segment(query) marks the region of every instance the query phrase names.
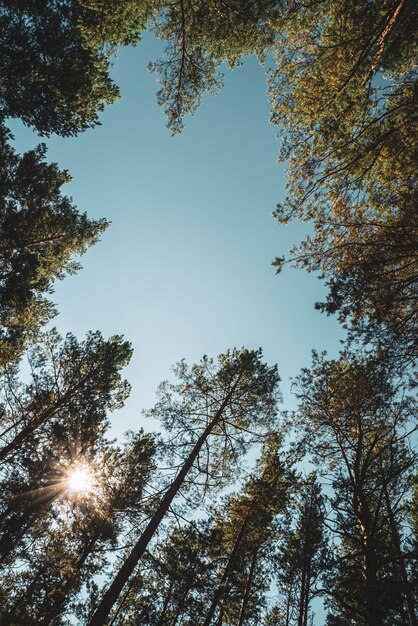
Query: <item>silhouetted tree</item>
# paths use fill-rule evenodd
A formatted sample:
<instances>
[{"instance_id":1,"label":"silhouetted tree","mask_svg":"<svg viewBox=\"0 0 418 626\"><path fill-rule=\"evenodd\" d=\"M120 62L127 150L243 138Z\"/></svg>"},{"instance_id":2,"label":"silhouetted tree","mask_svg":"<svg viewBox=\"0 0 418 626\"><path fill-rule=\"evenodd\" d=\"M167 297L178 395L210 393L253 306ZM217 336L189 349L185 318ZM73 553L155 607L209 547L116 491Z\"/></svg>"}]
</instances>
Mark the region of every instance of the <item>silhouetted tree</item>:
<instances>
[{"instance_id":1,"label":"silhouetted tree","mask_svg":"<svg viewBox=\"0 0 418 626\"><path fill-rule=\"evenodd\" d=\"M219 546L214 546L214 562L219 563L213 584L215 589L208 588L209 607L202 622L203 626L207 626L216 622L215 613L221 618L241 625L251 619L257 621L263 602L263 593L269 587L272 580L271 552L270 548L278 515L284 512L290 494L292 482L289 473L285 470L280 450L281 440L279 436L273 436L264 447L255 471L240 494L229 497L223 510L214 517L215 529L218 528Z\"/></svg>"}]
</instances>

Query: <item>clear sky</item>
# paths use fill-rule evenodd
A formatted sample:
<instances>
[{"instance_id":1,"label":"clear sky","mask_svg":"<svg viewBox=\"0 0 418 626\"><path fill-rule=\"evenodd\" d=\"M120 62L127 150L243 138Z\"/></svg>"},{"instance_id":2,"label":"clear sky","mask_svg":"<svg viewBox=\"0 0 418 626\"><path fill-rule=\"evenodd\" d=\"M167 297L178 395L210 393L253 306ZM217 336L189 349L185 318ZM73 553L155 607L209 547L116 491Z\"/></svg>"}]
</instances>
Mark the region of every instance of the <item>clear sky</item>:
<instances>
[{"instance_id":1,"label":"clear sky","mask_svg":"<svg viewBox=\"0 0 418 626\"><path fill-rule=\"evenodd\" d=\"M283 199L285 167L277 165L277 128L270 126L264 70L253 57L225 77L225 88L214 98L208 95L181 135L172 138L165 126L164 112L156 105L157 79L144 68L162 52L159 44L148 34L137 48L121 49L112 72L123 98L102 114L102 125L75 138L50 138L48 157L70 171L74 181L65 189L79 208L93 217L105 217L113 221L102 240L82 258L83 270L56 285L54 297L60 312L54 323L62 334L71 331L81 339L86 331L100 329L104 335L123 334L134 346L134 357L125 374L134 388L126 407L112 417L112 434L117 436L142 424L148 429L159 429L141 419L141 409L152 406L157 383L169 376L171 365L184 357L189 363L198 360L204 353L215 356L229 347L262 347L268 362L279 364L286 409L294 406L288 379L309 363L311 348L337 353L340 330L335 320L314 311L314 302L323 298L325 290L315 276L289 269L277 277L270 262L302 237L306 226L295 224L286 227L277 224L271 216L277 202ZM11 123L17 149L22 152L40 141L32 132L15 121Z\"/></svg>"}]
</instances>

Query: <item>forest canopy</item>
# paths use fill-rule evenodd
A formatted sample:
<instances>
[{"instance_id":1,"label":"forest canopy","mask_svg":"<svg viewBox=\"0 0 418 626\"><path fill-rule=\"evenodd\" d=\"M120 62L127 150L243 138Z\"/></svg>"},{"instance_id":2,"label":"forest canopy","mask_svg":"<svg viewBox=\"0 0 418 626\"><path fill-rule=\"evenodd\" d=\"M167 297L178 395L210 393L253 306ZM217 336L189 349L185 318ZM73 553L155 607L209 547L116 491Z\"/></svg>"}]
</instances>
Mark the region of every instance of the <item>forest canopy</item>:
<instances>
[{"instance_id":1,"label":"forest canopy","mask_svg":"<svg viewBox=\"0 0 418 626\"><path fill-rule=\"evenodd\" d=\"M75 623L86 626L320 626L417 626L417 568L416 378L418 295L417 144L416 7L412 0L277 0L116 0L7 0L0 5L0 332L0 626L62 626ZM130 431L121 442L110 439L109 428L128 398L131 387L122 374L133 348L120 334L106 339L96 330L79 339L70 333L62 338L51 322L59 312L51 300L55 281L80 270L79 256L99 240L109 222L88 218L61 189L71 175L49 159L44 143L19 155L8 127L14 117L44 136L73 137L98 125L103 109L121 96L109 73L120 46L137 45L147 30L164 43L166 52L148 66L159 79L157 102L165 111L169 131L175 136L198 108L205 93L215 94L222 86L222 74L252 54L266 67L271 120L279 129L280 159L288 165L286 197L273 214L280 227L295 219L309 224L310 234L284 256L280 251L273 263L279 273L290 265L319 275L328 290L324 301L315 306L328 315L334 314L347 331L338 358L316 352L294 381L296 410L281 409L278 368L265 362L262 349L233 348L190 365L181 360L157 390L156 402L147 415L158 432Z\"/></svg>"}]
</instances>

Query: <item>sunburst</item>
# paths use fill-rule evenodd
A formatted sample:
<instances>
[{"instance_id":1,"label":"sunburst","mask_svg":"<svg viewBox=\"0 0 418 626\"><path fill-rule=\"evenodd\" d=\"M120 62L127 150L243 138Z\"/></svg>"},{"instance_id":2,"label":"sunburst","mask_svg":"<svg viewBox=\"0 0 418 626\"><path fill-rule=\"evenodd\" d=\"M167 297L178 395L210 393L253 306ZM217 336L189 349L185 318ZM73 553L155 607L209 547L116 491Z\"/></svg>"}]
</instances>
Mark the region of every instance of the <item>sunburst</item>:
<instances>
[{"instance_id":1,"label":"sunburst","mask_svg":"<svg viewBox=\"0 0 418 626\"><path fill-rule=\"evenodd\" d=\"M80 503L82 500L91 501L92 505L98 488L98 478L92 466L84 460L73 460L66 463L59 462L50 473L41 480L39 486L27 491L22 492L9 499L18 506L29 507L47 504L57 500L62 502L67 500L70 503Z\"/></svg>"},{"instance_id":2,"label":"sunburst","mask_svg":"<svg viewBox=\"0 0 418 626\"><path fill-rule=\"evenodd\" d=\"M73 493L88 495L94 488L94 477L92 472L87 465L77 464L73 466L70 466L67 472L67 478L68 490Z\"/></svg>"}]
</instances>

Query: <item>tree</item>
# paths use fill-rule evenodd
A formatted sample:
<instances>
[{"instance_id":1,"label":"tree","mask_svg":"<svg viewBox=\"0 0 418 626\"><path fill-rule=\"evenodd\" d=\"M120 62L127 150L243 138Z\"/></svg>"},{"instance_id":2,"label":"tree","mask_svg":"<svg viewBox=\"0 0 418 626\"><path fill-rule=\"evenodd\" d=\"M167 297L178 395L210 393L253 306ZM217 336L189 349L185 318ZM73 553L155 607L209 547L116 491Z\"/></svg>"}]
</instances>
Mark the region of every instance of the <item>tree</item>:
<instances>
[{"instance_id":1,"label":"tree","mask_svg":"<svg viewBox=\"0 0 418 626\"><path fill-rule=\"evenodd\" d=\"M165 110L167 117L167 125L173 134L180 132L184 125L184 116L193 114L200 103L203 92L216 93L222 84L222 76L219 71L220 65L225 61L232 67L239 65L243 56L254 54L263 59L274 40L276 22L280 15L280 3L265 0L231 1L195 0L188 2L182 1L160 6L160 10L155 16L153 24L155 35L167 44L164 58L150 64L150 69L160 75L161 88L157 94L158 102Z\"/></svg>"},{"instance_id":2,"label":"tree","mask_svg":"<svg viewBox=\"0 0 418 626\"><path fill-rule=\"evenodd\" d=\"M89 246L95 243L108 224L105 220L89 220L85 214L79 213L68 198L60 194L60 187L69 180L68 172L58 170L57 164L46 164L45 159L45 146L41 145L21 156L17 155L8 142L11 136L4 126L0 125L0 147L3 156L0 167L0 320L0 370L10 363L17 362L28 340L48 321L55 315L55 308L45 295L51 293L54 279L62 279L66 273L74 273L80 266L73 256L84 253Z\"/></svg>"},{"instance_id":3,"label":"tree","mask_svg":"<svg viewBox=\"0 0 418 626\"><path fill-rule=\"evenodd\" d=\"M80 434L83 429L104 431L107 426L107 412L122 406L129 392L129 384L121 379L120 370L129 361L131 354L131 346L117 335L106 342L98 332L89 334L84 342L78 342L70 333L62 343L57 331L52 331L39 337L29 354L29 362L32 372L32 381L25 385L19 383L15 372L7 372L2 381L2 397L1 436L3 444L0 450L0 462L9 461L31 437L38 436L42 438L44 426L52 423L54 428L59 430L66 420L72 424L74 443L77 444L77 428Z\"/></svg>"},{"instance_id":4,"label":"tree","mask_svg":"<svg viewBox=\"0 0 418 626\"><path fill-rule=\"evenodd\" d=\"M204 91L215 93L222 83L218 68L223 61L234 67L245 55L255 54L261 59L273 54L275 64L268 79L273 123L280 126L283 139L282 159L289 162L288 195L283 205L278 206L275 216L282 224L294 218L314 224L313 234L292 250L290 256L277 258L275 264L279 271L285 262L320 273L329 287L327 301L317 306L329 314L338 313L340 321L349 324L353 341L374 342L408 362L416 357L417 295L416 291L418 227L416 213L416 81L414 73L416 50L415 8L411 0L301 3L297 0L286 2L180 2L156 13L154 29L158 37L169 43L165 57L149 66L161 75L162 86L157 99L166 110L169 128L175 133L182 129L184 116L195 111Z\"/></svg>"},{"instance_id":5,"label":"tree","mask_svg":"<svg viewBox=\"0 0 418 626\"><path fill-rule=\"evenodd\" d=\"M403 558L391 529L391 514L399 529L400 516L407 491L400 486L406 484L417 457L407 446L411 435L415 430L413 419L415 401L400 391L392 372L381 359L363 358L345 353L339 361L328 361L315 354L312 370L304 370L298 380L298 396L300 400L297 422L305 436L304 444L320 465L321 470L333 485L334 495L331 500L333 510L332 527L338 542L336 546L337 558L326 589L334 616L350 617L353 623L381 626L395 623L397 601L402 612L406 597L399 600L399 590L408 591L408 583L396 571L399 558Z\"/></svg>"},{"instance_id":6,"label":"tree","mask_svg":"<svg viewBox=\"0 0 418 626\"><path fill-rule=\"evenodd\" d=\"M203 477L205 490L210 488L213 481L217 484L223 484L236 469L234 465L250 444L256 433L271 427L274 422L277 396L276 387L279 380L276 367L269 367L261 362L261 350L253 351L243 349L229 352L219 356L217 368L212 360L204 357L200 364L189 369L182 361L175 370L180 382L177 386L163 383L159 391L160 400L151 412L150 416L159 416L166 430L174 434L171 447L178 464L178 473L165 492L152 517L101 600L89 623L93 626L104 624L112 608L154 535L179 491L186 486L186 480L195 485L199 477Z\"/></svg>"},{"instance_id":7,"label":"tree","mask_svg":"<svg viewBox=\"0 0 418 626\"><path fill-rule=\"evenodd\" d=\"M24 386L14 378L5 377L2 382L2 437L4 444L0 451L2 487L1 509L0 556L3 567L25 557L30 536L33 531L46 533L51 514L50 506L68 487L68 473L81 457L87 462L97 446L103 445L103 436L108 424L108 411L121 407L129 391L128 384L120 377L120 370L130 357L130 346L117 337L105 342L99 333L91 334L85 342L78 343L73 336L68 336L63 344L55 331L40 337L30 356L32 381Z\"/></svg>"},{"instance_id":8,"label":"tree","mask_svg":"<svg viewBox=\"0 0 418 626\"><path fill-rule=\"evenodd\" d=\"M74 493L68 485L68 468L74 467L75 459L70 457L60 441L51 432L47 443L54 447L55 475L60 474L55 480L55 488L47 502L36 502L36 489L33 502L24 501L24 497L17 498L14 503L35 513L36 523L30 528L26 545L30 545L30 550L21 550L18 555L19 569L15 572L16 558L9 568L4 569L2 586L7 592L2 607L2 624L24 623L44 626L62 624L67 612L73 613L79 590L100 572L104 572L108 562L108 552L119 548L119 535L129 529L129 518L143 513L144 505L143 499L144 489L153 469L152 458L154 450L153 437L140 432L134 436L124 449L117 448L91 432L87 438L89 447L87 451L78 455L77 461L90 469L93 482L91 491ZM30 451L39 460L44 451L37 441L38 446L31 446ZM48 460L50 474L52 466L51 454Z\"/></svg>"},{"instance_id":9,"label":"tree","mask_svg":"<svg viewBox=\"0 0 418 626\"><path fill-rule=\"evenodd\" d=\"M352 336L365 343L374 342L389 350L395 350L396 358L416 358L417 295L416 290L418 224L415 211L416 87L413 71L415 51L413 17L415 8L408 0L380 2L313 3L294 13L280 34L276 57L277 65L271 75L272 121L284 125L283 159L289 159L288 195L285 201L274 214L282 224L293 218L313 223L313 234L292 250L289 258L277 258L276 265L280 271L285 261L312 271L318 271L330 288L326 303L317 306L328 313L338 313L340 321L350 323Z\"/></svg>"},{"instance_id":10,"label":"tree","mask_svg":"<svg viewBox=\"0 0 418 626\"><path fill-rule=\"evenodd\" d=\"M273 436L268 440L263 449L255 471L240 494L228 498L224 510L217 514L214 521L218 536L219 548L214 550L214 563L220 563L219 571L214 581L214 591L209 587L209 606L202 624L208 626L212 623L217 611L220 619L225 619L240 626L250 618L256 623L262 603L261 591L270 586L272 575L270 545L274 536L277 517L285 511L293 483L290 474L286 472L280 453L281 437Z\"/></svg>"},{"instance_id":11,"label":"tree","mask_svg":"<svg viewBox=\"0 0 418 626\"><path fill-rule=\"evenodd\" d=\"M4 595L1 605L2 624L60 624L66 611L73 608L77 592L105 566L108 549L117 549L120 532L130 530L130 524L147 509L143 497L145 487L153 470L154 438L141 432L132 436L123 448L111 445L105 436L108 425L108 412L122 407L130 387L121 379L120 370L130 357L130 345L117 336L105 342L99 333L90 334L85 342L79 343L70 335L63 343L55 331L39 337L30 355L32 382L24 385L13 379L3 380L3 410L12 423L7 430L11 440L5 447L1 476L0 522L0 557ZM74 473L87 473L87 489L80 492L71 484Z\"/></svg>"},{"instance_id":12,"label":"tree","mask_svg":"<svg viewBox=\"0 0 418 626\"><path fill-rule=\"evenodd\" d=\"M300 482L299 487L296 492L296 501L279 529L279 546L276 557L277 585L280 595L280 605L275 610L281 614L277 618L277 626L307 626L310 615L310 604L312 599L318 591L318 585L326 563L325 510L323 495L315 473L311 473L305 480Z\"/></svg>"},{"instance_id":13,"label":"tree","mask_svg":"<svg viewBox=\"0 0 418 626\"><path fill-rule=\"evenodd\" d=\"M172 525L167 529L165 538L156 542L152 549L146 552L141 562L141 569L134 574L127 590L112 617L109 623L122 626L140 623L146 626L165 626L186 623L190 626L197 624L206 607L208 589L211 579L213 567L210 556L214 545L218 541L212 519L204 520L194 520L187 524L181 524L181 519L176 519Z\"/></svg>"},{"instance_id":14,"label":"tree","mask_svg":"<svg viewBox=\"0 0 418 626\"><path fill-rule=\"evenodd\" d=\"M240 492L229 496L221 503L210 507L206 519L184 523L182 515L174 521L165 540L159 539L142 560L140 573L134 577L127 596L120 604L111 623L123 625L138 623L156 626L173 626L180 623L195 626L221 620L239 625L258 623L266 591L272 579L272 543L277 531L277 520L288 503L293 486L293 475L286 467L280 450L281 438L272 434L263 445L261 457Z\"/></svg>"},{"instance_id":15,"label":"tree","mask_svg":"<svg viewBox=\"0 0 418 626\"><path fill-rule=\"evenodd\" d=\"M0 114L5 117L18 117L26 124L33 126L43 135L54 133L64 136L74 135L99 123L98 113L102 111L105 104L113 103L118 97L118 90L108 75L114 46L137 42L147 22L154 2L117 1L110 4L100 0L67 0L38 2L9 0L0 6L0 72L2 79L0 90Z\"/></svg>"}]
</instances>

